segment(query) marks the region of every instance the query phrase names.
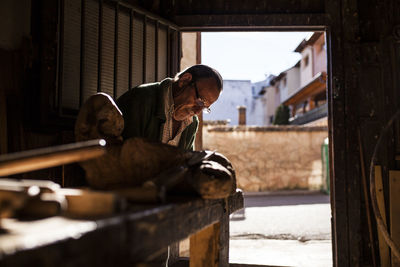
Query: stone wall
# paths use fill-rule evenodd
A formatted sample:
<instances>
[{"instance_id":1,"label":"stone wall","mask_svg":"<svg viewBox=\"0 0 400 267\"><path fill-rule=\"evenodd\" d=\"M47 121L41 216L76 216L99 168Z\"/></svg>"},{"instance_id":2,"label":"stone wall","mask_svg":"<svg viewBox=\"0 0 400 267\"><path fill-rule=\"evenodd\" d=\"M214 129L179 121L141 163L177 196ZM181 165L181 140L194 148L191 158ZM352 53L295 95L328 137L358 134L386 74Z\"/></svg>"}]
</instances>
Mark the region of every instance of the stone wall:
<instances>
[{"instance_id":1,"label":"stone wall","mask_svg":"<svg viewBox=\"0 0 400 267\"><path fill-rule=\"evenodd\" d=\"M245 191L251 192L296 189L303 189L316 190L321 189L325 186L322 177L321 146L324 140L328 136L327 127L287 126L272 126L266 127L244 126L231 127L223 126L208 126L203 128L203 149L216 150L220 152L230 159L236 171L238 187Z\"/></svg>"}]
</instances>

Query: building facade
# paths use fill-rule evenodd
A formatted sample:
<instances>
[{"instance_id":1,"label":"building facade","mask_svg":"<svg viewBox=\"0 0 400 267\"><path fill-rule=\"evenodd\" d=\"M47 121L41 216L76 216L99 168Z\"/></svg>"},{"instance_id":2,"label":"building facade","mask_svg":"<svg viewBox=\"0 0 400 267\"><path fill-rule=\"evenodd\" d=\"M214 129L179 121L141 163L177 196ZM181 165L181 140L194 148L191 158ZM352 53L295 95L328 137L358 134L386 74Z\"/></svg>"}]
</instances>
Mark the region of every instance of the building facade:
<instances>
[{"instance_id":1,"label":"building facade","mask_svg":"<svg viewBox=\"0 0 400 267\"><path fill-rule=\"evenodd\" d=\"M302 57L300 61L300 82L298 88L291 93L286 99L282 99L283 104L290 107L291 115L290 124L297 124L327 125L326 83L327 79L326 75L327 71L325 36L324 32L316 32L307 40L303 40L294 51L301 54Z\"/></svg>"}]
</instances>

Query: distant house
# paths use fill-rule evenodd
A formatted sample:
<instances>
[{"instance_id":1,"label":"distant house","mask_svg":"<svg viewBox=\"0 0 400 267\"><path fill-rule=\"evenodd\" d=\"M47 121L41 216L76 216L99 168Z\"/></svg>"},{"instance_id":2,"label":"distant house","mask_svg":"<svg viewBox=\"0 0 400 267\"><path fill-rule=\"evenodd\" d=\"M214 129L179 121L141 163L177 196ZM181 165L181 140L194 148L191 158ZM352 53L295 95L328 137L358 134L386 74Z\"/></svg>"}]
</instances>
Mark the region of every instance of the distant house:
<instances>
[{"instance_id":1,"label":"distant house","mask_svg":"<svg viewBox=\"0 0 400 267\"><path fill-rule=\"evenodd\" d=\"M307 40L303 40L294 51L302 54L302 57L300 61L300 80L299 87L295 90L288 94L288 97L282 101L283 104L289 106L291 111L291 124L303 124L326 125L327 123L326 83L326 73L327 67L326 54L325 37L323 32L316 32Z\"/></svg>"},{"instance_id":2,"label":"distant house","mask_svg":"<svg viewBox=\"0 0 400 267\"><path fill-rule=\"evenodd\" d=\"M284 102L287 98L293 94L299 87L300 81L300 61L299 61L292 67L282 72L276 79L273 80L273 83L277 83L279 84L280 92L280 103ZM282 77L278 78L280 75Z\"/></svg>"},{"instance_id":3,"label":"distant house","mask_svg":"<svg viewBox=\"0 0 400 267\"><path fill-rule=\"evenodd\" d=\"M229 120L231 125L238 125L238 113L237 106L250 106L253 98L252 93L252 84L250 80L223 80L223 90L218 100L211 108L211 114L204 113L202 118L206 121L217 121Z\"/></svg>"},{"instance_id":4,"label":"distant house","mask_svg":"<svg viewBox=\"0 0 400 267\"><path fill-rule=\"evenodd\" d=\"M266 110L266 117L268 117L268 123L265 125L272 125L274 120L275 112L278 106L299 88L300 80L300 64L299 62L292 67L282 72L277 76L269 75L269 85L265 88L266 92L267 103Z\"/></svg>"},{"instance_id":5,"label":"distant house","mask_svg":"<svg viewBox=\"0 0 400 267\"><path fill-rule=\"evenodd\" d=\"M269 125L267 116L266 115L267 97L265 89L270 85L271 76L264 80L253 83L249 80L223 80L223 90L218 100L211 108L212 112L209 114L204 113L202 118L206 121L224 121L229 120L229 125L238 125L238 106L242 106L246 107L246 125Z\"/></svg>"},{"instance_id":6,"label":"distant house","mask_svg":"<svg viewBox=\"0 0 400 267\"><path fill-rule=\"evenodd\" d=\"M252 125L269 125L269 119L266 112L267 101L267 97L266 93L265 88L269 86L271 78L269 75L266 79L258 82L252 83L252 93L253 99L250 106L248 108L247 120L247 124Z\"/></svg>"}]
</instances>

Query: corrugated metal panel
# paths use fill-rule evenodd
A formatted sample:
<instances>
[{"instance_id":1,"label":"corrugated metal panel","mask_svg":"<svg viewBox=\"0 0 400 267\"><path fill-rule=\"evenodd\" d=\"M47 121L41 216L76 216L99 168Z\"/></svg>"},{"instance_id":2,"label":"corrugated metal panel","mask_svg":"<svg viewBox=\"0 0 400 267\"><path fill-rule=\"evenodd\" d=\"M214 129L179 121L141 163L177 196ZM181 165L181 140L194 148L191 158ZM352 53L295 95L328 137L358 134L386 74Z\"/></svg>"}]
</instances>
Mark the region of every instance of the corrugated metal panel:
<instances>
[{"instance_id":1,"label":"corrugated metal panel","mask_svg":"<svg viewBox=\"0 0 400 267\"><path fill-rule=\"evenodd\" d=\"M79 107L80 70L80 54L81 32L81 0L64 0L64 29L63 64L62 87L62 96L61 102L62 108L78 109Z\"/></svg>"},{"instance_id":2,"label":"corrugated metal panel","mask_svg":"<svg viewBox=\"0 0 400 267\"><path fill-rule=\"evenodd\" d=\"M156 45L155 40L155 33L156 33L154 21L150 20L148 20L146 26L146 78L145 82L147 83L156 81L155 72L155 64L156 60L155 49Z\"/></svg>"},{"instance_id":3,"label":"corrugated metal panel","mask_svg":"<svg viewBox=\"0 0 400 267\"><path fill-rule=\"evenodd\" d=\"M132 35L132 50L133 48L132 55L132 88L143 83L143 50L144 52L143 45L143 18L135 16L133 20Z\"/></svg>"},{"instance_id":4,"label":"corrugated metal panel","mask_svg":"<svg viewBox=\"0 0 400 267\"><path fill-rule=\"evenodd\" d=\"M113 98L114 90L114 58L115 36L115 8L109 5L103 4L103 13L102 24L103 30L102 35L101 68L101 91L108 94Z\"/></svg>"},{"instance_id":5,"label":"corrugated metal panel","mask_svg":"<svg viewBox=\"0 0 400 267\"><path fill-rule=\"evenodd\" d=\"M158 56L157 61L158 59L157 70L157 80L159 81L167 77L167 69L168 53L168 49L167 28L163 27L159 27L158 34Z\"/></svg>"},{"instance_id":6,"label":"corrugated metal panel","mask_svg":"<svg viewBox=\"0 0 400 267\"><path fill-rule=\"evenodd\" d=\"M117 98L129 89L129 54L130 22L130 14L120 11L118 19L118 48L117 52L118 58L117 84Z\"/></svg>"},{"instance_id":7,"label":"corrugated metal panel","mask_svg":"<svg viewBox=\"0 0 400 267\"><path fill-rule=\"evenodd\" d=\"M84 37L84 49L85 51L83 59L83 102L87 100L90 96L97 93L98 73L98 34L99 28L98 24L99 18L99 5L97 0L86 0L86 6L84 12L85 16Z\"/></svg>"}]
</instances>

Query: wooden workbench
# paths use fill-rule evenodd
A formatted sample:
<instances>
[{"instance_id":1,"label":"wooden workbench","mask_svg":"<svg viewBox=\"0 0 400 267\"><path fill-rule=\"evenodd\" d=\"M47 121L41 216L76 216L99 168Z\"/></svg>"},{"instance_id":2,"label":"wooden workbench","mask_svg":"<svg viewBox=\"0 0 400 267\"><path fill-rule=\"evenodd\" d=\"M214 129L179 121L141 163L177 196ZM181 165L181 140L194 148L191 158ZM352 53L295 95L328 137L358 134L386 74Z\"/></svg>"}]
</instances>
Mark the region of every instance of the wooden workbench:
<instances>
[{"instance_id":1,"label":"wooden workbench","mask_svg":"<svg viewBox=\"0 0 400 267\"><path fill-rule=\"evenodd\" d=\"M154 206L131 206L128 211L110 217L93 220L79 220L62 217L52 217L40 220L26 221L19 221L12 219L4 219L1 224L5 231L0 234L0 266L134 266L139 263L149 262L161 255L169 245L191 236L190 266L228 266L229 246L229 214L243 207L243 197L241 192L237 192L232 196L226 199L216 200L204 200L196 198L175 201L169 204ZM176 252L170 255L170 265L178 261Z\"/></svg>"}]
</instances>

